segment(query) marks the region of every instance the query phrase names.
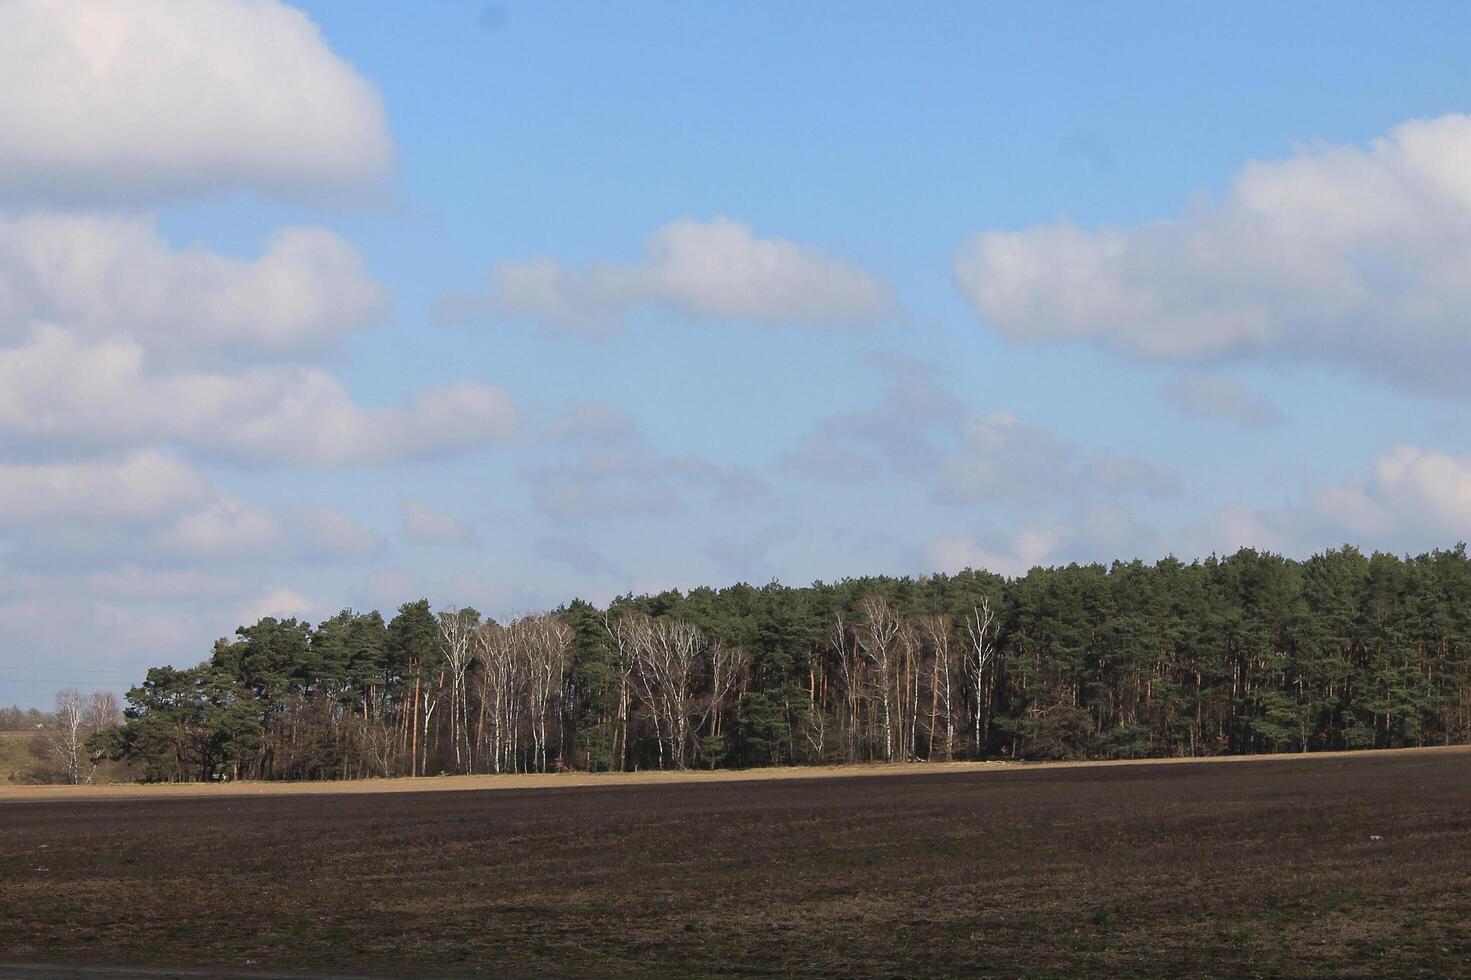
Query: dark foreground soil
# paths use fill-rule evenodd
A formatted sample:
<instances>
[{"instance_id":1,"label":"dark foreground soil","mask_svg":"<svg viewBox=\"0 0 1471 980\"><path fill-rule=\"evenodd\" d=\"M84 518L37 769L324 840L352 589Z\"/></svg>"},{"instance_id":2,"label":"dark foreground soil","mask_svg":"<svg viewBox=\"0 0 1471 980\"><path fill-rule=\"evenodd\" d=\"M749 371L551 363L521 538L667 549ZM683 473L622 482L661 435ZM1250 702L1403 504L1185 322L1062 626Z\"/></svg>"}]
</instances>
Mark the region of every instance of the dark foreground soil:
<instances>
[{"instance_id":1,"label":"dark foreground soil","mask_svg":"<svg viewBox=\"0 0 1471 980\"><path fill-rule=\"evenodd\" d=\"M0 803L0 962L180 966L424 975L704 976L1329 975L1463 975L1471 966L1471 752L1430 750L1282 761L1131 766L540 790Z\"/></svg>"}]
</instances>

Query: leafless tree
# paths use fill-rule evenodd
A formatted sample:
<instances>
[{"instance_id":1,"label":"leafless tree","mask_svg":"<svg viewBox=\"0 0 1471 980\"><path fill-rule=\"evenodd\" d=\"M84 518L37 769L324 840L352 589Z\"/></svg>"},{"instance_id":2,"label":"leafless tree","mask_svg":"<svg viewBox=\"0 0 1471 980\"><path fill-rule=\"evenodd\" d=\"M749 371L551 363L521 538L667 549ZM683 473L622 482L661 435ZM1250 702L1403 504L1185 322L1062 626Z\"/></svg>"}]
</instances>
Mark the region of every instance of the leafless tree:
<instances>
[{"instance_id":1,"label":"leafless tree","mask_svg":"<svg viewBox=\"0 0 1471 980\"><path fill-rule=\"evenodd\" d=\"M625 767L628 748L633 675L636 665L633 653L635 635L641 628L639 618L629 615L612 616L611 611L604 614L603 624L612 643L619 683L619 691L616 723L611 754L613 767L620 771Z\"/></svg>"},{"instance_id":2,"label":"leafless tree","mask_svg":"<svg viewBox=\"0 0 1471 980\"><path fill-rule=\"evenodd\" d=\"M840 674L844 689L844 702L847 715L846 734L846 761L853 762L857 760L858 752L862 697L862 681L863 659L862 652L839 610L834 616L830 629L830 637L838 659Z\"/></svg>"},{"instance_id":3,"label":"leafless tree","mask_svg":"<svg viewBox=\"0 0 1471 980\"><path fill-rule=\"evenodd\" d=\"M85 707L85 724L90 733L118 726L122 721L122 713L116 694L110 690L98 690L87 697Z\"/></svg>"},{"instance_id":4,"label":"leafless tree","mask_svg":"<svg viewBox=\"0 0 1471 980\"><path fill-rule=\"evenodd\" d=\"M711 690L707 712L710 736L715 737L722 735L722 714L726 701L739 683L747 665L749 657L741 647L724 642L717 638L710 643L709 652L711 679Z\"/></svg>"},{"instance_id":5,"label":"leafless tree","mask_svg":"<svg viewBox=\"0 0 1471 980\"><path fill-rule=\"evenodd\" d=\"M473 640L480 616L472 610L452 607L439 614L438 621L444 660L450 683L450 725L456 770L462 772L473 769L473 751L468 738L468 701L464 679L475 657Z\"/></svg>"},{"instance_id":6,"label":"leafless tree","mask_svg":"<svg viewBox=\"0 0 1471 980\"><path fill-rule=\"evenodd\" d=\"M692 624L672 619L654 620L644 614L628 614L631 618L629 632L635 667L633 675L640 696L650 706L660 743L660 765L664 765L664 746L668 747L668 758L676 768L686 768L692 709L694 675L703 640L700 630Z\"/></svg>"},{"instance_id":7,"label":"leafless tree","mask_svg":"<svg viewBox=\"0 0 1471 980\"><path fill-rule=\"evenodd\" d=\"M967 620L966 627L971 642L966 661L966 672L970 676L974 698L974 712L973 727L974 750L979 757L983 746L983 721L989 697L989 688L986 683L986 670L995 653L994 645L996 630L995 619L988 597L982 597Z\"/></svg>"},{"instance_id":8,"label":"leafless tree","mask_svg":"<svg viewBox=\"0 0 1471 980\"><path fill-rule=\"evenodd\" d=\"M896 748L893 718L897 693L899 649L898 640L902 625L900 618L883 596L871 595L860 600L858 607L861 617L857 632L858 645L867 659L875 668L882 714L884 757L886 761L892 761Z\"/></svg>"},{"instance_id":9,"label":"leafless tree","mask_svg":"<svg viewBox=\"0 0 1471 980\"><path fill-rule=\"evenodd\" d=\"M512 632L522 651L522 660L526 668L528 696L533 738L533 766L544 773L548 767L548 723L556 699L561 692L567 659L574 636L573 630L557 617L547 614L523 618L514 625Z\"/></svg>"},{"instance_id":10,"label":"leafless tree","mask_svg":"<svg viewBox=\"0 0 1471 980\"><path fill-rule=\"evenodd\" d=\"M923 645L921 633L914 621L901 616L897 640L900 657L899 682L899 743L905 762L918 759L919 731L919 702L920 674L919 663L922 657Z\"/></svg>"},{"instance_id":11,"label":"leafless tree","mask_svg":"<svg viewBox=\"0 0 1471 980\"><path fill-rule=\"evenodd\" d=\"M445 675L442 670L433 684L425 682L420 690L422 729L419 770L420 775L429 774L429 761L431 756L430 743L430 731L435 731L437 744L439 729L433 729L432 724L433 716L442 699L443 686Z\"/></svg>"},{"instance_id":12,"label":"leafless tree","mask_svg":"<svg viewBox=\"0 0 1471 980\"><path fill-rule=\"evenodd\" d=\"M521 693L526 683L520 647L513 632L494 623L485 623L477 630L475 637L477 656L481 664L481 699L489 705L490 732L481 732L491 756L491 768L496 772L515 771L518 761Z\"/></svg>"},{"instance_id":13,"label":"leafless tree","mask_svg":"<svg viewBox=\"0 0 1471 980\"><path fill-rule=\"evenodd\" d=\"M53 753L68 783L77 785L81 780L81 767L84 744L88 735L86 723L87 710L83 698L74 687L58 692L55 699L54 722L50 739Z\"/></svg>"},{"instance_id":14,"label":"leafless tree","mask_svg":"<svg viewBox=\"0 0 1471 980\"><path fill-rule=\"evenodd\" d=\"M935 753L935 743L940 740L938 715L944 714L944 732L941 750L947 760L953 758L955 737L953 691L954 656L951 641L953 622L949 616L931 615L920 619L920 628L926 638L932 655L931 704L931 758Z\"/></svg>"}]
</instances>

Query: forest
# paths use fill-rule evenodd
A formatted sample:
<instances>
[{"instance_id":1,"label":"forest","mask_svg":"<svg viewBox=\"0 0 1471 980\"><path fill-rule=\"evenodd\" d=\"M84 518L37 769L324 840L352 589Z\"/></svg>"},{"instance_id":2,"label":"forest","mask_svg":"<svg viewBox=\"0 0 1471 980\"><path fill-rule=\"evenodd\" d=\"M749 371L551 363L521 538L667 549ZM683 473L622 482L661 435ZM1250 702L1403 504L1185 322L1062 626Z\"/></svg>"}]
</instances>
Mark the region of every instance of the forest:
<instances>
[{"instance_id":1,"label":"forest","mask_svg":"<svg viewBox=\"0 0 1471 980\"><path fill-rule=\"evenodd\" d=\"M553 611L499 623L469 608L436 609L424 598L401 605L392 617L346 610L318 624L265 618L216 643L207 661L190 668L157 667L127 693L123 724L98 727L85 743L93 758L124 762L143 780L340 779L459 773L762 766L996 758L1031 759L1163 757L1418 746L1471 740L1471 559L1460 545L1412 557L1335 548L1302 561L1248 549L1223 557L1038 568L1012 579L977 571L909 578L871 577L793 587L775 583L614 598L605 609L576 599Z\"/></svg>"}]
</instances>

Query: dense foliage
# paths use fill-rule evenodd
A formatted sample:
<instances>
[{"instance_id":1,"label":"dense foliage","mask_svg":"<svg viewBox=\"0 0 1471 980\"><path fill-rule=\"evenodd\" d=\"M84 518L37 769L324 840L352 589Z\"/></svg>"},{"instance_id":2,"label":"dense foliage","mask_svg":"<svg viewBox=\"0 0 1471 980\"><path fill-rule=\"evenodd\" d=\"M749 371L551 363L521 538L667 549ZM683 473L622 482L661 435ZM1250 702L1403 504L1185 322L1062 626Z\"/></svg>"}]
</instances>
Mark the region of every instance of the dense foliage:
<instances>
[{"instance_id":1,"label":"dense foliage","mask_svg":"<svg viewBox=\"0 0 1471 980\"><path fill-rule=\"evenodd\" d=\"M192 669L156 668L129 694L125 725L96 737L94 748L134 762L149 779L342 778L447 772L801 764L997 756L1034 758L1170 756L1404 746L1467 741L1471 736L1471 561L1462 546L1407 559L1344 547L1300 562L1251 550L1188 564L1176 560L1039 568L1011 581L982 571L916 579L868 578L796 588L775 584L618 598L605 610L577 600L552 613L499 625L470 610L433 611L426 600L404 604L392 619L346 611L318 625L266 618L217 643L210 660Z\"/></svg>"}]
</instances>

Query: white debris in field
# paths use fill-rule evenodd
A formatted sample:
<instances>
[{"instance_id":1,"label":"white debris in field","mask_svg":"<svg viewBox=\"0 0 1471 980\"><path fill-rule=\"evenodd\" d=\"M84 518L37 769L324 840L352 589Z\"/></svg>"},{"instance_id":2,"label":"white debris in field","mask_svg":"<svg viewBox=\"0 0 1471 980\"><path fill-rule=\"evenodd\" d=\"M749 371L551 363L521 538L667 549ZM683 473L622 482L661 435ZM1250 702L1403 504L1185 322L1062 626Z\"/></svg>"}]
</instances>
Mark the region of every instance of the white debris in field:
<instances>
[{"instance_id":1,"label":"white debris in field","mask_svg":"<svg viewBox=\"0 0 1471 980\"><path fill-rule=\"evenodd\" d=\"M1379 835L1370 835L1368 839L1372 842L1379 842L1383 840L1383 837Z\"/></svg>"}]
</instances>

